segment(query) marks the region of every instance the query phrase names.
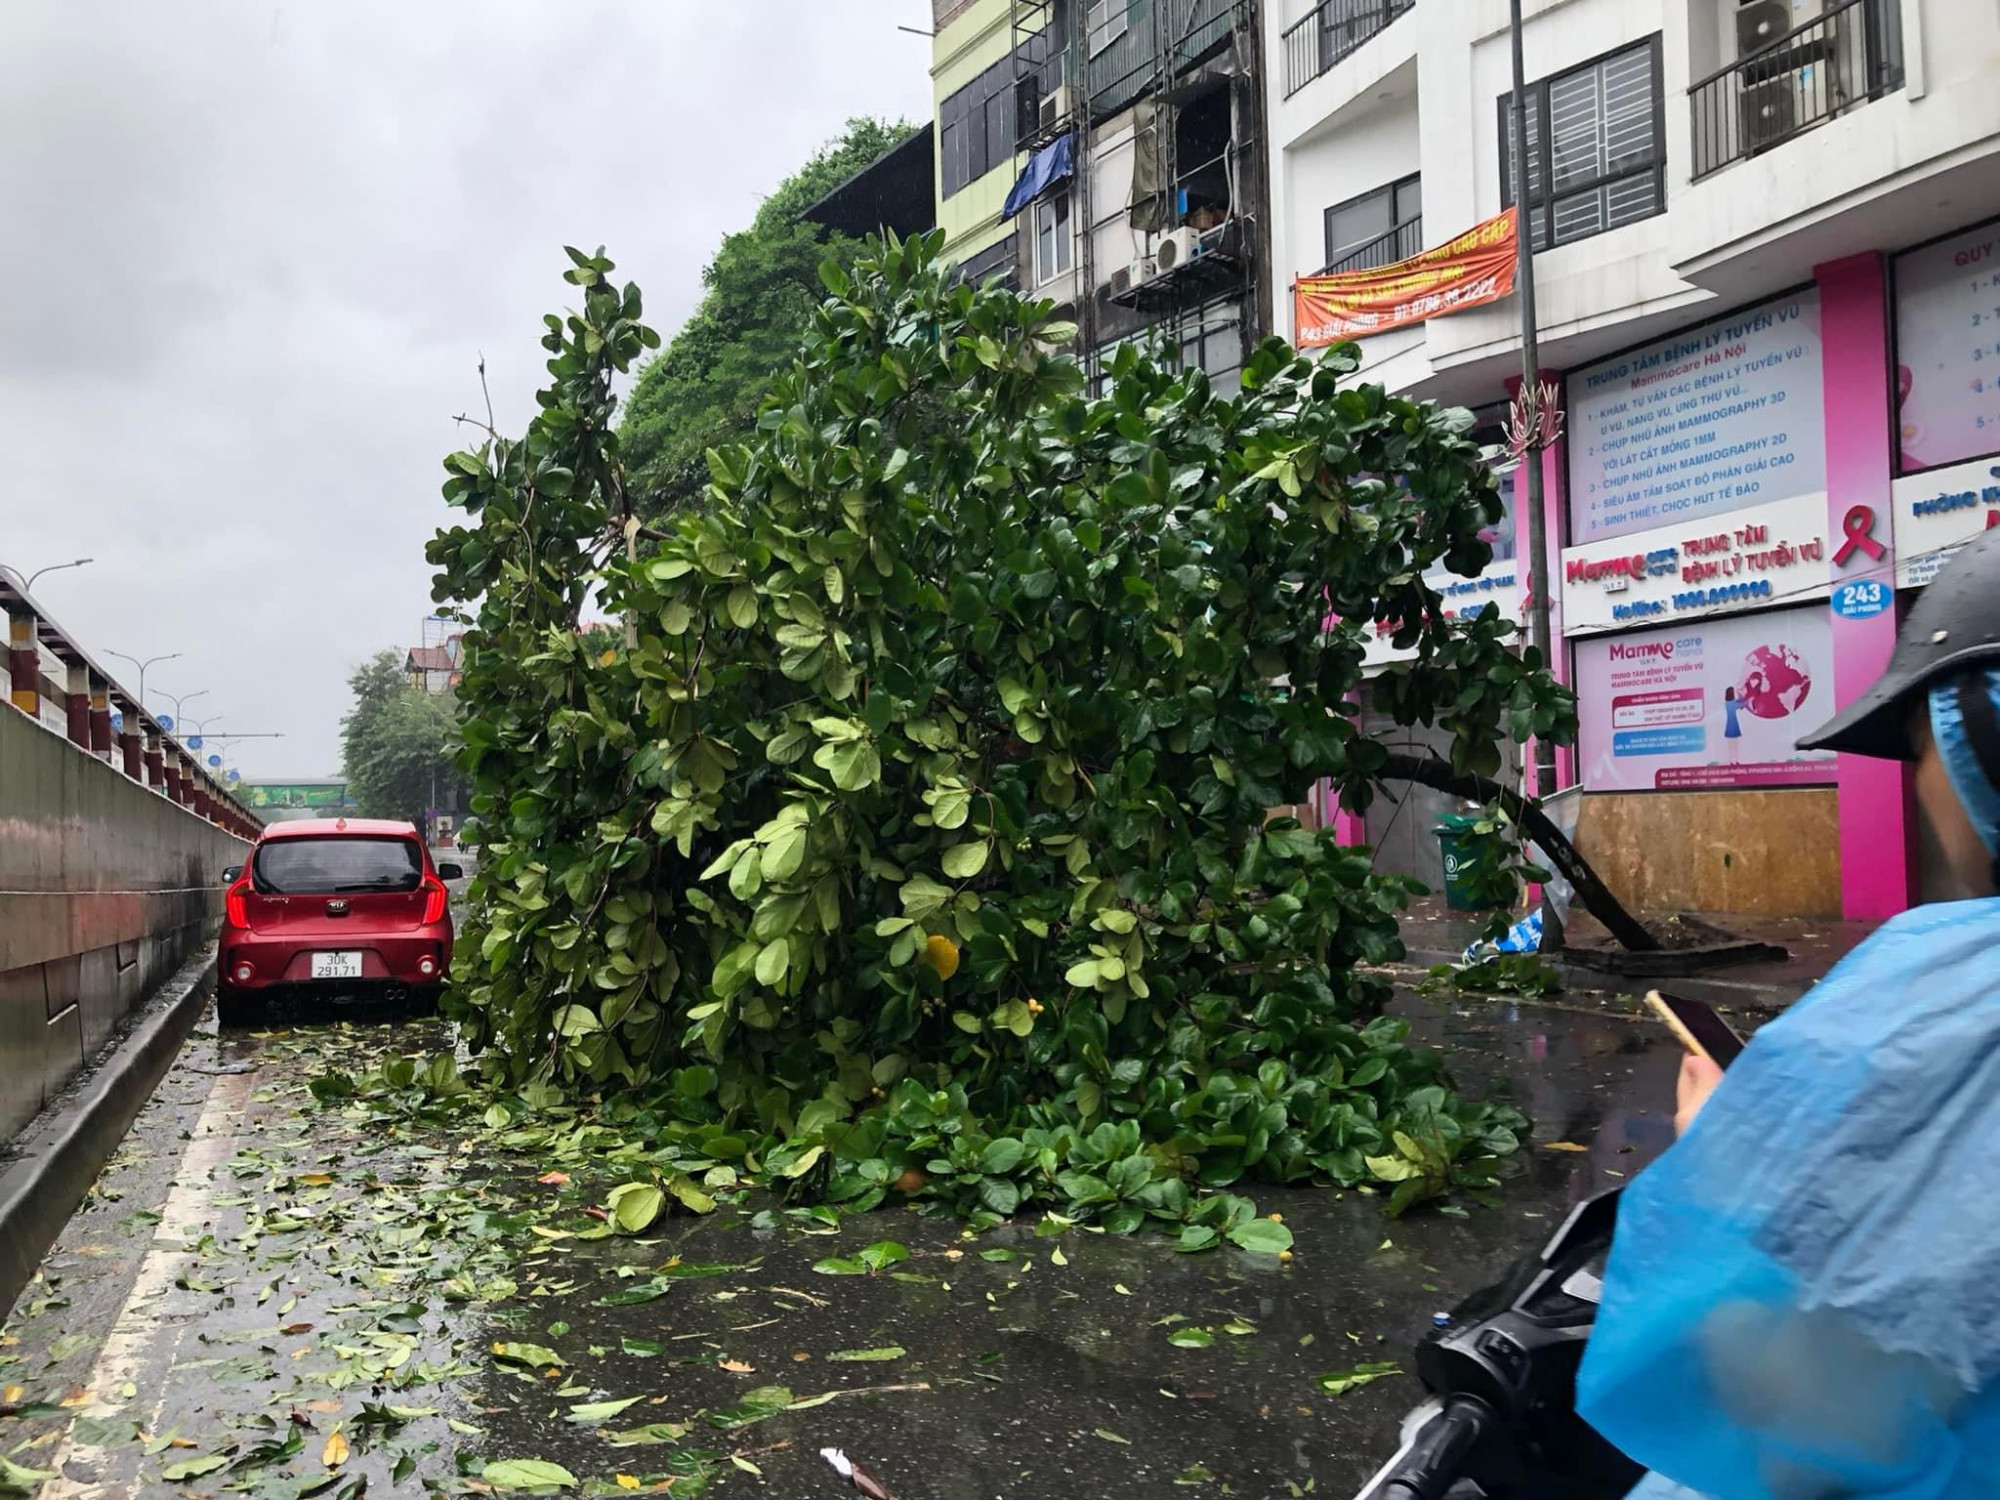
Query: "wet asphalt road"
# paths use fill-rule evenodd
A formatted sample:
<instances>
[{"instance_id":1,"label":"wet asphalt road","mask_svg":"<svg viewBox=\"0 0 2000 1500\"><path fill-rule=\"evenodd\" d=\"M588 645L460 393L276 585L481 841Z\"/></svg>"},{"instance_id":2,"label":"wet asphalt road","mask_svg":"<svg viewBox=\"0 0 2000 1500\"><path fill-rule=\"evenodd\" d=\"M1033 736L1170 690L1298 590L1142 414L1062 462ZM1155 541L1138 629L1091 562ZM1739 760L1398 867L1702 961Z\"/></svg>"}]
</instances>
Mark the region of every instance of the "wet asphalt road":
<instances>
[{"instance_id":1,"label":"wet asphalt road","mask_svg":"<svg viewBox=\"0 0 2000 1500\"><path fill-rule=\"evenodd\" d=\"M666 1219L648 1240L516 1242L518 1288L461 1302L397 1300L429 1258L454 1250L437 1208L475 1192L486 1168L441 1142L381 1133L310 1107L302 1085L330 1061L375 1049L421 1052L444 1042L442 1027L391 1028L376 1018L220 1039L205 1021L0 1335L0 1405L0 1455L25 1469L56 1472L44 1496L357 1494L477 1491L462 1459L535 1459L563 1466L585 1494L664 1486L666 1494L852 1495L816 1451L839 1446L906 1500L1157 1495L1346 1495L1375 1468L1419 1389L1404 1375L1329 1398L1315 1377L1405 1356L1433 1312L1491 1280L1577 1201L1633 1172L1669 1142L1676 1049L1628 1003L1403 1000L1420 1039L1444 1046L1467 1093L1501 1092L1537 1120L1537 1136L1497 1208L1389 1222L1366 1196L1311 1190L1256 1194L1298 1237L1290 1267L1232 1252L1180 1257L1163 1237L1118 1240L1078 1231L1042 1239L1025 1223L969 1240L953 1224L885 1210L824 1231L800 1214L760 1232L742 1215ZM633 1305L590 1305L675 1258L716 1268ZM813 1266L885 1240L911 1252L889 1275L828 1276ZM777 1386L790 1393L789 1408L738 1427L709 1416ZM488 1356L504 1342L546 1345L563 1363L541 1369ZM679 1441L617 1447L605 1434L692 1423ZM577 1425L574 1408L634 1397L634 1405L595 1425ZM257 1443L291 1443L296 1450L242 1466ZM162 1475L218 1457L225 1462L170 1483ZM1202 1348L1170 1341L1188 1327L1210 1332ZM831 1355L886 1349L902 1354L856 1362ZM350 1452L328 1463L336 1426Z\"/></svg>"}]
</instances>

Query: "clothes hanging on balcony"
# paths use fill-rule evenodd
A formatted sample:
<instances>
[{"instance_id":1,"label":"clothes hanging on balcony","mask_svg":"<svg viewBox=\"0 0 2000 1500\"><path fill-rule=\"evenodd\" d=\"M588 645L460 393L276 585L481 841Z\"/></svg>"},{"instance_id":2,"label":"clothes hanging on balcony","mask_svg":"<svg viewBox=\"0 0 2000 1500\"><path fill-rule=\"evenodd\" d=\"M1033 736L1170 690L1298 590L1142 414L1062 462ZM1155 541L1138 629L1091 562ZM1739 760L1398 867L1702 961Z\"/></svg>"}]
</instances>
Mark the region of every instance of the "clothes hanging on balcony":
<instances>
[{"instance_id":1,"label":"clothes hanging on balcony","mask_svg":"<svg viewBox=\"0 0 2000 1500\"><path fill-rule=\"evenodd\" d=\"M1075 173L1075 131L1066 133L1033 155L1008 196L1002 214L1003 221L1011 219L1057 184L1067 180Z\"/></svg>"}]
</instances>

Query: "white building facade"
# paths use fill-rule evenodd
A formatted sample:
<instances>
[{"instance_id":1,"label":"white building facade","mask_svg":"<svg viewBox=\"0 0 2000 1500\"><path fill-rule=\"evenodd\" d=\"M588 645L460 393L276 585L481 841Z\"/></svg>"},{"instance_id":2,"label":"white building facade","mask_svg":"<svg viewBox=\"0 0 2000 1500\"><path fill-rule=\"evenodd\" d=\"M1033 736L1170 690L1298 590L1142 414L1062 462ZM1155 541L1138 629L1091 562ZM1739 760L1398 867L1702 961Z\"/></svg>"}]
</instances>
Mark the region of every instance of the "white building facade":
<instances>
[{"instance_id":1,"label":"white building facade","mask_svg":"<svg viewBox=\"0 0 2000 1500\"><path fill-rule=\"evenodd\" d=\"M2000 516L2000 76L2000 9L1987 0L1527 0L1523 32L1530 140L1524 221L1534 237L1542 365L1563 389L1567 435L1543 460L1558 668L1579 693L1580 743L1561 770L1584 790L1580 840L1642 905L1878 919L1933 894L1901 770L1875 761L1800 755L1791 743L1861 692L1885 663L1899 616L1951 549ZM1275 0L1264 10L1272 262L1278 332L1295 333L1288 287L1299 276L1384 265L1453 238L1512 205L1509 8L1502 0ZM1479 410L1505 403L1520 367L1516 298L1367 338L1362 379ZM1527 526L1512 515L1523 564L1482 581L1521 600Z\"/></svg>"}]
</instances>

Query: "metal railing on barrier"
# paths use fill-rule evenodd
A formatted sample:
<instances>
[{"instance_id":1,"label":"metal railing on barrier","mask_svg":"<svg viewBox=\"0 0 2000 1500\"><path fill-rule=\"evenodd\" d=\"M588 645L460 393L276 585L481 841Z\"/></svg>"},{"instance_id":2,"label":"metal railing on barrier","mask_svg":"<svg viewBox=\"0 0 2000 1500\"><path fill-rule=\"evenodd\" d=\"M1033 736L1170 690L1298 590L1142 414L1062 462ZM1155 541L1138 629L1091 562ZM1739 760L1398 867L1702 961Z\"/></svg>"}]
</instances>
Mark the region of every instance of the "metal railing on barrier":
<instances>
[{"instance_id":1,"label":"metal railing on barrier","mask_svg":"<svg viewBox=\"0 0 2000 1500\"><path fill-rule=\"evenodd\" d=\"M34 599L18 572L0 564L0 617L7 622L7 647L4 662L11 708L55 727L56 714L43 715L45 697L61 704L61 729L79 750L101 759L193 813L241 837L255 839L263 824L171 732ZM51 682L44 674L44 653L58 660L67 681Z\"/></svg>"}]
</instances>

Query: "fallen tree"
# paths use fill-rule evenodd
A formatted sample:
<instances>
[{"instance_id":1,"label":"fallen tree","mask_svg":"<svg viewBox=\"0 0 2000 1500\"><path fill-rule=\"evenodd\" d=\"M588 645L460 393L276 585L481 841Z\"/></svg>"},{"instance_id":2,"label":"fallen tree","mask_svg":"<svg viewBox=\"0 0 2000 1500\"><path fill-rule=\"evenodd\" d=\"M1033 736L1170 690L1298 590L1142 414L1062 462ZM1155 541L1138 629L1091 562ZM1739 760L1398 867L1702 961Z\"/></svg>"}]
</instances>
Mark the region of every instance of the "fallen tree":
<instances>
[{"instance_id":1,"label":"fallen tree","mask_svg":"<svg viewBox=\"0 0 2000 1500\"><path fill-rule=\"evenodd\" d=\"M897 1189L970 1214L1005 1215L1034 1200L1119 1230L1167 1223L1185 1244L1282 1248L1283 1233L1222 1188L1246 1181L1381 1185L1393 1208L1490 1180L1524 1124L1512 1110L1463 1100L1382 1011L1390 989L1364 967L1401 956L1397 917L1413 887L1321 833L1264 817L1326 778L1364 808L1392 759L1352 718L1366 631L1388 620L1413 657L1377 684L1378 707L1449 731L1456 774L1494 776L1503 738L1573 735L1573 701L1492 612L1448 622L1425 573L1479 570L1500 502L1467 416L1354 383L1352 345L1310 362L1273 340L1249 359L1239 397L1121 350L1105 398L1091 399L1050 304L959 284L937 266L937 237L872 246L850 269L829 264L815 330L743 441L713 451L702 512L640 526L615 434L613 380L656 340L604 256L571 252L582 308L546 321L551 381L527 434L450 456L446 494L469 518L431 543L439 601L468 606L460 705L481 860L447 1002L494 1086L530 1103L591 1098L658 1141L672 1172L733 1163L831 1201L866 1205ZM580 628L594 598L621 624Z\"/></svg>"},{"instance_id":2,"label":"fallen tree","mask_svg":"<svg viewBox=\"0 0 2000 1500\"><path fill-rule=\"evenodd\" d=\"M1421 784L1468 801L1499 808L1546 856L1553 867L1574 885L1577 902L1598 919L1617 942L1630 951L1653 951L1660 948L1660 940L1624 907L1536 801L1492 779L1459 769L1436 757L1397 752L1388 756L1381 770L1381 780Z\"/></svg>"}]
</instances>

